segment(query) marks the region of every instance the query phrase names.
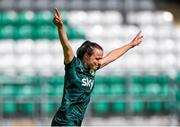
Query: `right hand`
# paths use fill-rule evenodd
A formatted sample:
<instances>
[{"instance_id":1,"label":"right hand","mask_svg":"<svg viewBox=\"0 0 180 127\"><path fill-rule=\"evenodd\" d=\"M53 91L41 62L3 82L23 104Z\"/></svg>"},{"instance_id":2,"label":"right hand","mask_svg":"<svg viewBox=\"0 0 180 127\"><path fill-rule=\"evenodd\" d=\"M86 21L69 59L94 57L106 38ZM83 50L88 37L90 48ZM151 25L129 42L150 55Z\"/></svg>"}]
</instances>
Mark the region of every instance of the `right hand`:
<instances>
[{"instance_id":1,"label":"right hand","mask_svg":"<svg viewBox=\"0 0 180 127\"><path fill-rule=\"evenodd\" d=\"M63 25L62 18L60 14L60 12L56 7L55 9L55 13L54 17L53 22L56 26L61 28Z\"/></svg>"},{"instance_id":2,"label":"right hand","mask_svg":"<svg viewBox=\"0 0 180 127\"><path fill-rule=\"evenodd\" d=\"M141 30L134 38L131 42L130 44L133 48L134 47L138 45L141 44L143 36Z\"/></svg>"}]
</instances>

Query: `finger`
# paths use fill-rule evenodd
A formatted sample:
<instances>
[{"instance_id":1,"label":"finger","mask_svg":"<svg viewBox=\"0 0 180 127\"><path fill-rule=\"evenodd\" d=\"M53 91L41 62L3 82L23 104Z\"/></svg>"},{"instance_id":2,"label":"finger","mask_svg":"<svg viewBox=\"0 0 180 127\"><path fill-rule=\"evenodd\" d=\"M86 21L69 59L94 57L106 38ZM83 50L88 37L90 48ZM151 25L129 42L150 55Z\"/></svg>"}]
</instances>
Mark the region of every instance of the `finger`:
<instances>
[{"instance_id":1,"label":"finger","mask_svg":"<svg viewBox=\"0 0 180 127\"><path fill-rule=\"evenodd\" d=\"M59 19L55 19L54 22L60 23L61 21Z\"/></svg>"},{"instance_id":2,"label":"finger","mask_svg":"<svg viewBox=\"0 0 180 127\"><path fill-rule=\"evenodd\" d=\"M139 39L142 39L143 37L144 36L140 36Z\"/></svg>"},{"instance_id":3,"label":"finger","mask_svg":"<svg viewBox=\"0 0 180 127\"><path fill-rule=\"evenodd\" d=\"M59 19L55 17L54 17L53 21L59 21Z\"/></svg>"},{"instance_id":4,"label":"finger","mask_svg":"<svg viewBox=\"0 0 180 127\"><path fill-rule=\"evenodd\" d=\"M57 18L58 18L58 16L55 12L54 16Z\"/></svg>"},{"instance_id":5,"label":"finger","mask_svg":"<svg viewBox=\"0 0 180 127\"><path fill-rule=\"evenodd\" d=\"M59 18L55 17L54 17L53 21L57 20Z\"/></svg>"},{"instance_id":6,"label":"finger","mask_svg":"<svg viewBox=\"0 0 180 127\"><path fill-rule=\"evenodd\" d=\"M62 21L62 19L55 14L55 15L54 19L58 19L58 20Z\"/></svg>"},{"instance_id":7,"label":"finger","mask_svg":"<svg viewBox=\"0 0 180 127\"><path fill-rule=\"evenodd\" d=\"M62 20L61 15L60 18L57 14L53 15L56 16L54 17L60 20Z\"/></svg>"},{"instance_id":8,"label":"finger","mask_svg":"<svg viewBox=\"0 0 180 127\"><path fill-rule=\"evenodd\" d=\"M143 40L139 40L139 45L142 41Z\"/></svg>"},{"instance_id":9,"label":"finger","mask_svg":"<svg viewBox=\"0 0 180 127\"><path fill-rule=\"evenodd\" d=\"M141 33L141 29L136 36L137 37L138 35L139 37Z\"/></svg>"},{"instance_id":10,"label":"finger","mask_svg":"<svg viewBox=\"0 0 180 127\"><path fill-rule=\"evenodd\" d=\"M56 7L55 9L56 14L59 18L60 16L60 12Z\"/></svg>"}]
</instances>

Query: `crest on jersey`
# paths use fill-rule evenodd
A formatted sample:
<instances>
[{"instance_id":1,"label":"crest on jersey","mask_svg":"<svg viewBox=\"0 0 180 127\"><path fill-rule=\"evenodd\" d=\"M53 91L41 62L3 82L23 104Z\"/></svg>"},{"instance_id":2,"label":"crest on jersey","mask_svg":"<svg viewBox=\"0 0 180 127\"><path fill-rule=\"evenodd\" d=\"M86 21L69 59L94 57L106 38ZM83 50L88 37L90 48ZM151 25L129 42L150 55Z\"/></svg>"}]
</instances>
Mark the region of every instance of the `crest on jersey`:
<instances>
[{"instance_id":1,"label":"crest on jersey","mask_svg":"<svg viewBox=\"0 0 180 127\"><path fill-rule=\"evenodd\" d=\"M89 71L92 76L95 76L95 71L91 69L90 71Z\"/></svg>"}]
</instances>

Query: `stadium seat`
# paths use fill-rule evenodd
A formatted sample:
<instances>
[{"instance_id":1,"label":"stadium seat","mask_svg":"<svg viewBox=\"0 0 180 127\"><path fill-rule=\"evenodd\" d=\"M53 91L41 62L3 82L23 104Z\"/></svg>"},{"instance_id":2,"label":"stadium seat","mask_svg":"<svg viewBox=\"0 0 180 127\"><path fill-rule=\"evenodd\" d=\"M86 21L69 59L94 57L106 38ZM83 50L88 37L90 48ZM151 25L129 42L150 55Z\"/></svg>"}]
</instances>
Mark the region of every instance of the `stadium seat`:
<instances>
[{"instance_id":1,"label":"stadium seat","mask_svg":"<svg viewBox=\"0 0 180 127\"><path fill-rule=\"evenodd\" d=\"M112 111L115 113L125 113L126 111L127 106L125 102L119 101L115 101L117 102L113 102L112 105Z\"/></svg>"},{"instance_id":2,"label":"stadium seat","mask_svg":"<svg viewBox=\"0 0 180 127\"><path fill-rule=\"evenodd\" d=\"M154 18L154 13L151 11L139 11L141 12L137 12L136 16L140 17L137 19L137 23L140 24L144 24L145 25L149 24L153 24ZM143 17L147 16L147 18L145 18Z\"/></svg>"},{"instance_id":3,"label":"stadium seat","mask_svg":"<svg viewBox=\"0 0 180 127\"><path fill-rule=\"evenodd\" d=\"M24 11L18 12L18 22L16 22L20 25L32 24L34 20L35 15L33 11L29 10L28 11Z\"/></svg>"},{"instance_id":4,"label":"stadium seat","mask_svg":"<svg viewBox=\"0 0 180 127\"><path fill-rule=\"evenodd\" d=\"M18 19L18 15L16 11L12 10L8 10L10 11L3 11L0 13L1 19L1 24L0 25L12 25L16 24Z\"/></svg>"},{"instance_id":5,"label":"stadium seat","mask_svg":"<svg viewBox=\"0 0 180 127\"><path fill-rule=\"evenodd\" d=\"M164 108L163 112L167 113L171 113L179 111L177 109L177 108L179 105L175 102L172 100L170 99L166 101L163 103Z\"/></svg>"},{"instance_id":6,"label":"stadium seat","mask_svg":"<svg viewBox=\"0 0 180 127\"><path fill-rule=\"evenodd\" d=\"M17 106L15 102L5 102L2 104L3 110L4 115L11 115L12 116L13 114L14 116L17 111Z\"/></svg>"},{"instance_id":7,"label":"stadium seat","mask_svg":"<svg viewBox=\"0 0 180 127\"><path fill-rule=\"evenodd\" d=\"M112 96L124 96L126 93L126 83L125 85L126 82L124 77L122 76L109 76L109 77L104 79L106 83L109 88L109 95Z\"/></svg>"},{"instance_id":8,"label":"stadium seat","mask_svg":"<svg viewBox=\"0 0 180 127\"><path fill-rule=\"evenodd\" d=\"M8 55L9 56L14 53L15 42L17 42L11 39L3 39L1 40L0 41L0 54L3 55Z\"/></svg>"},{"instance_id":9,"label":"stadium seat","mask_svg":"<svg viewBox=\"0 0 180 127\"><path fill-rule=\"evenodd\" d=\"M154 18L155 20L154 21L156 25L165 26L172 26L174 18L172 13L167 11L156 11L154 14Z\"/></svg>"},{"instance_id":10,"label":"stadium seat","mask_svg":"<svg viewBox=\"0 0 180 127\"><path fill-rule=\"evenodd\" d=\"M5 25L7 26L2 26L0 30L0 38L3 39L10 39L15 38L16 28L14 26L10 25Z\"/></svg>"},{"instance_id":11,"label":"stadium seat","mask_svg":"<svg viewBox=\"0 0 180 127\"><path fill-rule=\"evenodd\" d=\"M177 58L175 54L173 53L168 53L161 55L160 59L158 63L160 64L160 68L162 72L163 71L169 74L175 73L176 72L176 68L177 64L176 65L177 61Z\"/></svg>"},{"instance_id":12,"label":"stadium seat","mask_svg":"<svg viewBox=\"0 0 180 127\"><path fill-rule=\"evenodd\" d=\"M157 78L157 82L162 85L164 84L168 84L172 82L171 81L170 77L166 74L160 74L162 75L158 75Z\"/></svg>"},{"instance_id":13,"label":"stadium seat","mask_svg":"<svg viewBox=\"0 0 180 127\"><path fill-rule=\"evenodd\" d=\"M178 72L175 78L176 85L179 86L180 84L180 72Z\"/></svg>"},{"instance_id":14,"label":"stadium seat","mask_svg":"<svg viewBox=\"0 0 180 127\"><path fill-rule=\"evenodd\" d=\"M42 88L41 84L37 83L39 84L34 84L33 87L33 96L34 98L38 98L42 96L41 86Z\"/></svg>"},{"instance_id":15,"label":"stadium seat","mask_svg":"<svg viewBox=\"0 0 180 127\"><path fill-rule=\"evenodd\" d=\"M35 40L34 43L32 51L33 53L31 54L38 55L45 55L46 54L51 55L50 52L51 45L50 40L44 39L37 39L39 40Z\"/></svg>"},{"instance_id":16,"label":"stadium seat","mask_svg":"<svg viewBox=\"0 0 180 127\"><path fill-rule=\"evenodd\" d=\"M133 39L134 36L139 32L139 28L137 26L133 25L124 25L123 28L124 30L122 34L123 34L123 39L126 40Z\"/></svg>"},{"instance_id":17,"label":"stadium seat","mask_svg":"<svg viewBox=\"0 0 180 127\"><path fill-rule=\"evenodd\" d=\"M34 103L22 103L18 106L20 106L20 113L26 115L33 115L35 113L37 109L36 108L36 104Z\"/></svg>"},{"instance_id":18,"label":"stadium seat","mask_svg":"<svg viewBox=\"0 0 180 127\"><path fill-rule=\"evenodd\" d=\"M125 63L124 62L125 66L125 69L130 70L131 70L132 74L137 74L142 72L144 71L140 68L138 67L143 65L142 64L140 61L142 60L142 55L141 55L137 53L132 53L134 54L128 54L130 55L126 57L124 61Z\"/></svg>"},{"instance_id":19,"label":"stadium seat","mask_svg":"<svg viewBox=\"0 0 180 127\"><path fill-rule=\"evenodd\" d=\"M180 87L179 85L177 89L176 92L176 98L175 107L177 108L175 108L179 113L180 111L180 88L179 87Z\"/></svg>"},{"instance_id":20,"label":"stadium seat","mask_svg":"<svg viewBox=\"0 0 180 127\"><path fill-rule=\"evenodd\" d=\"M60 54L56 54L53 58L53 63L52 68L53 74L58 74L63 75L64 73L64 69L63 58L58 55Z\"/></svg>"},{"instance_id":21,"label":"stadium seat","mask_svg":"<svg viewBox=\"0 0 180 127\"><path fill-rule=\"evenodd\" d=\"M159 75L157 81L160 85L161 87L161 94L162 96L166 96L166 97L170 96L172 90L173 92L174 88L174 85L172 85L172 81L168 75L162 74L163 75Z\"/></svg>"},{"instance_id":22,"label":"stadium seat","mask_svg":"<svg viewBox=\"0 0 180 127\"><path fill-rule=\"evenodd\" d=\"M96 25L104 23L102 22L104 17L102 16L104 16L102 12L100 11L88 11L87 14L89 16L88 25L92 26Z\"/></svg>"},{"instance_id":23,"label":"stadium seat","mask_svg":"<svg viewBox=\"0 0 180 127\"><path fill-rule=\"evenodd\" d=\"M162 26L164 25L160 26L162 25L158 26L158 28L156 32L156 37L161 40L162 40L162 44L165 40L165 47L166 45L166 40L163 39L167 39L167 41L170 41L168 39L170 39L173 35L174 34L170 31L173 31L173 27L171 26ZM171 46L173 43L172 44L170 43L169 42L170 46L171 49Z\"/></svg>"},{"instance_id":24,"label":"stadium seat","mask_svg":"<svg viewBox=\"0 0 180 127\"><path fill-rule=\"evenodd\" d=\"M21 40L17 40L16 43L14 47L14 52L19 55L24 54L30 54L28 55L32 54L32 53L34 46L34 41L31 39L19 39Z\"/></svg>"},{"instance_id":25,"label":"stadium seat","mask_svg":"<svg viewBox=\"0 0 180 127\"><path fill-rule=\"evenodd\" d=\"M176 97L176 101L180 103L180 92L179 85L176 91L176 95L175 93Z\"/></svg>"},{"instance_id":26,"label":"stadium seat","mask_svg":"<svg viewBox=\"0 0 180 127\"><path fill-rule=\"evenodd\" d=\"M50 48L50 50L49 48L50 53L54 55L55 57L57 55L59 59L62 57L59 57L59 53L60 55L63 51L59 48L60 43L59 45L59 40L53 40L49 42L51 43ZM73 45L73 44L72 43L72 45Z\"/></svg>"},{"instance_id":27,"label":"stadium seat","mask_svg":"<svg viewBox=\"0 0 180 127\"><path fill-rule=\"evenodd\" d=\"M15 57L16 60L14 64L15 64L14 68L15 68L17 73L24 75L35 75L35 71L33 67L33 57L27 54L23 54L25 55L19 55L21 57L18 57L18 55Z\"/></svg>"},{"instance_id":28,"label":"stadium seat","mask_svg":"<svg viewBox=\"0 0 180 127\"><path fill-rule=\"evenodd\" d=\"M104 23L108 25L117 24L122 24L123 22L123 17L121 13L122 12L116 11L105 11L104 14L104 18L108 20L103 20ZM110 0L109 2L111 3Z\"/></svg>"},{"instance_id":29,"label":"stadium seat","mask_svg":"<svg viewBox=\"0 0 180 127\"><path fill-rule=\"evenodd\" d=\"M32 65L34 65L35 73L40 75L43 76L50 76L54 74L52 73L54 73L52 68L53 68L52 64L53 66L53 59L52 55L48 53L49 54L45 53L47 54L36 55L34 60L34 64Z\"/></svg>"},{"instance_id":30,"label":"stadium seat","mask_svg":"<svg viewBox=\"0 0 180 127\"><path fill-rule=\"evenodd\" d=\"M157 45L159 45L158 49L158 53L165 54L173 53L174 49L175 51L176 44L175 40L163 37L161 38L164 38L160 40L162 41ZM171 33L167 33L168 35ZM171 31L170 29L169 31ZM160 33L162 33L161 31ZM165 36L167 36L166 34Z\"/></svg>"},{"instance_id":31,"label":"stadium seat","mask_svg":"<svg viewBox=\"0 0 180 127\"><path fill-rule=\"evenodd\" d=\"M129 82L130 86L129 90L131 90L129 92L134 96L139 96L144 94L144 80L143 76L139 75L132 75L128 77Z\"/></svg>"},{"instance_id":32,"label":"stadium seat","mask_svg":"<svg viewBox=\"0 0 180 127\"><path fill-rule=\"evenodd\" d=\"M161 101L155 101L151 102L148 102L147 104L147 108L148 112L153 113L158 113L162 112L163 106Z\"/></svg>"},{"instance_id":33,"label":"stadium seat","mask_svg":"<svg viewBox=\"0 0 180 127\"><path fill-rule=\"evenodd\" d=\"M105 114L109 112L110 110L110 104L108 102L104 101L99 101L97 102L92 105L93 107L92 108L95 113L100 114Z\"/></svg>"},{"instance_id":34,"label":"stadium seat","mask_svg":"<svg viewBox=\"0 0 180 127\"><path fill-rule=\"evenodd\" d=\"M156 83L151 83L153 84L146 84L145 88L145 92L146 96L156 96L160 95L161 91L161 89L160 85Z\"/></svg>"},{"instance_id":35,"label":"stadium seat","mask_svg":"<svg viewBox=\"0 0 180 127\"><path fill-rule=\"evenodd\" d=\"M141 30L142 30L144 35L145 35L147 36L143 39L147 40L145 39L150 40L148 39L152 40L151 39L153 40L153 43L156 37L156 27L152 24L148 24L150 25L141 25Z\"/></svg>"},{"instance_id":36,"label":"stadium seat","mask_svg":"<svg viewBox=\"0 0 180 127\"><path fill-rule=\"evenodd\" d=\"M14 33L14 39L29 39L33 38L33 27L30 25L21 25L21 26L14 28L16 29L16 33Z\"/></svg>"},{"instance_id":37,"label":"stadium seat","mask_svg":"<svg viewBox=\"0 0 180 127\"><path fill-rule=\"evenodd\" d=\"M147 74L143 76L143 79L145 84L149 84L158 83L158 76L156 75Z\"/></svg>"},{"instance_id":38,"label":"stadium seat","mask_svg":"<svg viewBox=\"0 0 180 127\"><path fill-rule=\"evenodd\" d=\"M85 11L78 10L75 10L68 12L67 17L68 23L72 25L73 27L76 26L80 26L84 27L88 25L88 20L86 20L88 17L88 13Z\"/></svg>"},{"instance_id":39,"label":"stadium seat","mask_svg":"<svg viewBox=\"0 0 180 127\"><path fill-rule=\"evenodd\" d=\"M63 85L58 85L50 84L46 84L42 87L44 88L42 92L42 94L43 92L45 96L52 97L58 97L62 96L63 89Z\"/></svg>"},{"instance_id":40,"label":"stadium seat","mask_svg":"<svg viewBox=\"0 0 180 127\"><path fill-rule=\"evenodd\" d=\"M36 39L44 39L42 38L47 39L53 39L58 38L57 30L56 30L55 26L49 25L40 25L35 28L34 29L33 34L33 38Z\"/></svg>"},{"instance_id":41,"label":"stadium seat","mask_svg":"<svg viewBox=\"0 0 180 127\"><path fill-rule=\"evenodd\" d=\"M109 88L110 94L110 96L124 96L126 92L126 89L124 84L109 84L110 86L110 90Z\"/></svg>"},{"instance_id":42,"label":"stadium seat","mask_svg":"<svg viewBox=\"0 0 180 127\"><path fill-rule=\"evenodd\" d=\"M48 11L39 11L34 13L36 13L36 14L34 18L34 24L41 25L53 25L53 22L52 21L54 16L52 12Z\"/></svg>"},{"instance_id":43,"label":"stadium seat","mask_svg":"<svg viewBox=\"0 0 180 127\"><path fill-rule=\"evenodd\" d=\"M96 82L94 87L93 94L95 96L106 96L108 94L109 90L108 84L106 84L103 80L103 78L98 78L94 81Z\"/></svg>"},{"instance_id":44,"label":"stadium seat","mask_svg":"<svg viewBox=\"0 0 180 127\"><path fill-rule=\"evenodd\" d=\"M67 35L69 39L85 39L86 38L83 30L79 28L77 28L67 25L66 27Z\"/></svg>"},{"instance_id":45,"label":"stadium seat","mask_svg":"<svg viewBox=\"0 0 180 127\"><path fill-rule=\"evenodd\" d=\"M145 95L148 96L168 96L169 92L168 83L168 79L165 79L169 77L164 76L155 76L147 75L144 77L145 81Z\"/></svg>"},{"instance_id":46,"label":"stadium seat","mask_svg":"<svg viewBox=\"0 0 180 127\"><path fill-rule=\"evenodd\" d=\"M156 41L156 40L152 38L149 38L144 41L147 43L144 44L143 42L140 48L139 46L140 50L140 52L144 54L144 55L147 54L151 54L153 52L157 52L158 49L159 51L159 46L157 49L157 45L158 41ZM144 31L147 32L149 34L150 32L150 30L145 31L147 30ZM147 35L147 36L151 36L152 35Z\"/></svg>"},{"instance_id":47,"label":"stadium seat","mask_svg":"<svg viewBox=\"0 0 180 127\"><path fill-rule=\"evenodd\" d=\"M11 54L5 55L5 54L2 56L1 57L0 70L3 75L15 75L16 74L15 70L14 65L15 60L13 55Z\"/></svg>"},{"instance_id":48,"label":"stadium seat","mask_svg":"<svg viewBox=\"0 0 180 127\"><path fill-rule=\"evenodd\" d=\"M62 77L58 75L53 75L55 76L50 77L48 81L49 85L48 83L48 87L51 87L49 88L53 87L54 90L50 89L53 91L49 91L49 95L52 96L50 95L57 97L58 97L62 96L63 92L64 85L64 81L63 77Z\"/></svg>"},{"instance_id":49,"label":"stadium seat","mask_svg":"<svg viewBox=\"0 0 180 127\"><path fill-rule=\"evenodd\" d=\"M19 99L32 99L33 95L33 89L32 85L28 84L30 85L19 85L18 88L18 95L17 95Z\"/></svg>"},{"instance_id":50,"label":"stadium seat","mask_svg":"<svg viewBox=\"0 0 180 127\"><path fill-rule=\"evenodd\" d=\"M130 88L130 92L132 96L143 96L144 94L144 85L139 83L134 83L132 84L131 84Z\"/></svg>"},{"instance_id":51,"label":"stadium seat","mask_svg":"<svg viewBox=\"0 0 180 127\"><path fill-rule=\"evenodd\" d=\"M108 39L107 40L109 41L114 40L118 40L118 46L121 41L121 40L118 39L123 39L123 31L124 33L123 29L123 25L116 24L118 25L112 24L112 25L106 26L105 25L106 34L101 35L101 36L103 39L104 40Z\"/></svg>"},{"instance_id":52,"label":"stadium seat","mask_svg":"<svg viewBox=\"0 0 180 127\"><path fill-rule=\"evenodd\" d=\"M143 113L143 112L145 109L145 105L143 101L142 100L140 101L136 100L130 104L130 106L131 112L136 114L137 113Z\"/></svg>"},{"instance_id":53,"label":"stadium seat","mask_svg":"<svg viewBox=\"0 0 180 127\"><path fill-rule=\"evenodd\" d=\"M53 85L63 85L64 83L64 77L59 75L55 75L51 77L50 78L48 82Z\"/></svg>"},{"instance_id":54,"label":"stadium seat","mask_svg":"<svg viewBox=\"0 0 180 127\"><path fill-rule=\"evenodd\" d=\"M178 101L180 100L176 101L175 106L176 104L176 108L175 108L178 113L180 112L180 101Z\"/></svg>"},{"instance_id":55,"label":"stadium seat","mask_svg":"<svg viewBox=\"0 0 180 127\"><path fill-rule=\"evenodd\" d=\"M105 82L111 84L111 83L114 84L126 84L126 77L123 75L109 75L107 79L106 77L102 80L105 80Z\"/></svg>"},{"instance_id":56,"label":"stadium seat","mask_svg":"<svg viewBox=\"0 0 180 127\"><path fill-rule=\"evenodd\" d=\"M98 24L97 25L91 26L88 28L88 31L85 31L86 34L89 39L93 40L102 39L102 37L103 37L105 33L105 30L103 26L104 25Z\"/></svg>"},{"instance_id":57,"label":"stadium seat","mask_svg":"<svg viewBox=\"0 0 180 127\"><path fill-rule=\"evenodd\" d=\"M46 103L42 103L41 106L42 109L41 109L43 113L49 113L47 114L52 113L54 112L56 107L54 102L44 102Z\"/></svg>"},{"instance_id":58,"label":"stadium seat","mask_svg":"<svg viewBox=\"0 0 180 127\"><path fill-rule=\"evenodd\" d=\"M15 91L15 86L12 84L6 84L1 87L2 88L1 93L2 97L6 98L9 97L14 97L15 96L15 92L14 89Z\"/></svg>"},{"instance_id":59,"label":"stadium seat","mask_svg":"<svg viewBox=\"0 0 180 127\"><path fill-rule=\"evenodd\" d=\"M180 69L179 69L180 68L180 55L179 56L177 56L177 65L176 65L176 68L177 68L178 72L177 72L178 74L177 75L179 75L180 72ZM179 79L178 81L180 81ZM179 48L180 49L180 48ZM179 51L180 51L180 50Z\"/></svg>"}]
</instances>

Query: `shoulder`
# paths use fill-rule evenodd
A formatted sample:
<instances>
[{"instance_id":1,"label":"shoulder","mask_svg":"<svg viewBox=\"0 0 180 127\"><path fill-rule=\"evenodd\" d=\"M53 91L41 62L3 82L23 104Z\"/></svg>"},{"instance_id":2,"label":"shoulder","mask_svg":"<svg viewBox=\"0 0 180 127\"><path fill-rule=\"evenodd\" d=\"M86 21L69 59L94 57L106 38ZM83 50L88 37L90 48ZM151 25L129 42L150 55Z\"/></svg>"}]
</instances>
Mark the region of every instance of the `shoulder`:
<instances>
[{"instance_id":1,"label":"shoulder","mask_svg":"<svg viewBox=\"0 0 180 127\"><path fill-rule=\"evenodd\" d=\"M80 65L81 60L78 58L74 56L71 62L67 64L64 63L66 68L76 67L76 66Z\"/></svg>"}]
</instances>

